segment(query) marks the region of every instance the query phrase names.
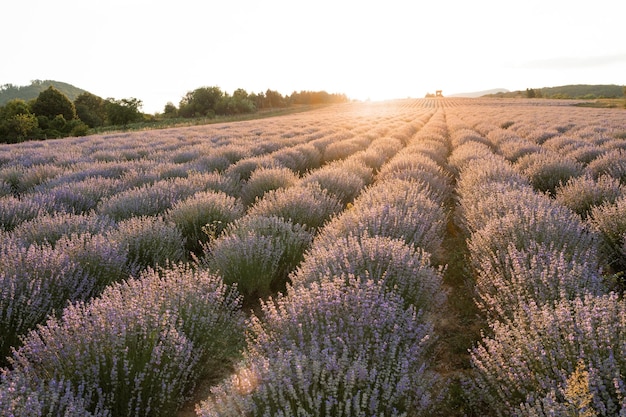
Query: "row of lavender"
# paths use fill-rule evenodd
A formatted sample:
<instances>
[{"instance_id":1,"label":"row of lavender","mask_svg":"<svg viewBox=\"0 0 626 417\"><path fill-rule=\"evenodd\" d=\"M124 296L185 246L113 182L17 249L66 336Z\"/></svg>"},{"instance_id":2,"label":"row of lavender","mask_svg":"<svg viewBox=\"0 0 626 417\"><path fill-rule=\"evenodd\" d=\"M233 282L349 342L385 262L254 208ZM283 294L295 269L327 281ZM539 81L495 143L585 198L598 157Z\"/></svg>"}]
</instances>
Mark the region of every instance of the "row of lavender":
<instances>
[{"instance_id":1,"label":"row of lavender","mask_svg":"<svg viewBox=\"0 0 626 417\"><path fill-rule=\"evenodd\" d=\"M471 125L467 122L475 120L468 112L457 113L458 119L452 122L454 151L451 159L460 173L457 187L462 215L460 221L469 237L468 244L476 277L476 300L489 325L489 330L470 354L475 374L467 383L468 397L477 409L497 415L539 416L558 415L622 415L626 413L626 331L626 304L619 292L612 291L615 283L601 271L606 262L599 249L601 240L595 227L584 219L592 210L604 210L623 195L619 176L603 176L612 173L598 168L606 157L615 157L610 149L599 149L596 157L575 159L562 149L552 149L549 143L566 142L564 137L543 135L539 141L516 135L528 127L527 121L510 118L496 125L481 107L481 121ZM603 142L615 146L620 142L606 137ZM577 126L575 117L567 125L570 131ZM492 118L502 117L502 112L492 111ZM589 148L591 142L588 136L582 145ZM523 110L524 114L536 117L537 113ZM552 122L559 113L552 108ZM592 129L597 136L606 130ZM571 202L587 200L585 206Z\"/></svg>"},{"instance_id":2,"label":"row of lavender","mask_svg":"<svg viewBox=\"0 0 626 417\"><path fill-rule=\"evenodd\" d=\"M4 358L18 341L17 337L41 321L52 311L61 309L68 301L86 300L98 294L110 283L138 273L144 267L186 260L188 252L197 254L209 237L201 228L208 223L217 235L226 224L238 218L259 193L309 170L363 148L376 136L383 133L369 118L358 124L352 114L349 119L351 126L341 127L341 117L337 117L337 132L323 130L311 120L291 120L294 125L302 124L301 128L278 129L265 140L253 141L248 139L258 128L253 124L225 135L226 127L208 129L206 138L197 137L194 130L115 137L78 139L74 142L57 142L2 147L6 156L0 174L10 193L0 198L0 214L3 229L1 251L2 292L0 357ZM127 152L137 159L99 163L99 148L118 155ZM267 166L280 172L270 171L270 183L263 184L263 174L242 186L252 170ZM218 169L206 159L233 161ZM392 122L402 116L377 113L377 117ZM73 161L67 160L67 154L75 156ZM175 156L167 153L177 148ZM297 134L313 132L310 136ZM181 159L181 155L194 155Z\"/></svg>"},{"instance_id":3,"label":"row of lavender","mask_svg":"<svg viewBox=\"0 0 626 417\"><path fill-rule=\"evenodd\" d=\"M237 282L244 295L253 298L284 285L287 273L296 265L319 226L332 215L337 213L371 180L372 170L397 151L394 140L373 140L386 129L379 124L374 135L346 135L342 144L337 137L317 138L263 155L241 158L220 170L152 181L105 196L90 211L55 211L46 206L32 218L3 223L3 266L3 324L12 338L5 346L16 346L18 336L70 301L78 301L29 334L10 359L11 370L4 371L0 400L5 413L20 415L41 415L60 413L74 415L171 415L185 400L198 378L214 378L237 357L243 343L244 327L240 296L223 282ZM47 194L56 178L49 178L39 186L19 188L23 181L14 181L5 200L23 204ZM94 184L103 177L98 174L81 174L74 165L68 174L79 182L92 179ZM177 261L185 261L185 236L193 242L187 251L201 260L195 268ZM46 291L53 291L52 302L42 306L32 302L45 299ZM191 190L181 185L188 181L207 187ZM201 226L205 226L207 239L196 244ZM112 285L135 272L140 278ZM125 232L134 236L132 241L115 238ZM387 123L399 122L396 112ZM11 250L25 253L15 259ZM341 159L356 152L359 158ZM17 165L13 164L5 172L15 172ZM125 181L124 174L109 179ZM167 264L166 269L150 267ZM308 171L326 163L320 170ZM405 131L393 135L402 138ZM170 180L168 186L156 187ZM56 202L57 198L39 200Z\"/></svg>"},{"instance_id":4,"label":"row of lavender","mask_svg":"<svg viewBox=\"0 0 626 417\"><path fill-rule=\"evenodd\" d=\"M441 382L431 367L435 340L433 322L446 298L442 286L442 271L433 265L431 258L439 255L447 221L445 204L450 197L451 183L445 167L449 151L442 111L438 113L404 145L386 139L388 162L380 166L373 184L357 196L347 209L327 223L315 237L301 264L291 275L291 284L285 294L263 303L260 315L252 318L244 359L235 375L214 389L211 397L197 408L198 415L205 416L270 415L274 416L317 415L347 416L358 415L428 415L443 395Z\"/></svg>"}]
</instances>

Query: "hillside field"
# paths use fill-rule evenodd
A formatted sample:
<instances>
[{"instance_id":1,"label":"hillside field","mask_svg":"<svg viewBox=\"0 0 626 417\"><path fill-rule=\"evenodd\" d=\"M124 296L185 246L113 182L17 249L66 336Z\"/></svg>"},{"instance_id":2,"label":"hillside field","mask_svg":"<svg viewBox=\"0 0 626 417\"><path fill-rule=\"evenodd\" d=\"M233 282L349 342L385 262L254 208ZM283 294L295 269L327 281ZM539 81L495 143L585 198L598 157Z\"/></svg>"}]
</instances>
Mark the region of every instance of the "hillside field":
<instances>
[{"instance_id":1,"label":"hillside field","mask_svg":"<svg viewBox=\"0 0 626 417\"><path fill-rule=\"evenodd\" d=\"M330 105L310 111L265 119L0 145L0 416L212 416L626 416L626 113L625 109L576 107L569 101L545 99L430 98Z\"/></svg>"}]
</instances>

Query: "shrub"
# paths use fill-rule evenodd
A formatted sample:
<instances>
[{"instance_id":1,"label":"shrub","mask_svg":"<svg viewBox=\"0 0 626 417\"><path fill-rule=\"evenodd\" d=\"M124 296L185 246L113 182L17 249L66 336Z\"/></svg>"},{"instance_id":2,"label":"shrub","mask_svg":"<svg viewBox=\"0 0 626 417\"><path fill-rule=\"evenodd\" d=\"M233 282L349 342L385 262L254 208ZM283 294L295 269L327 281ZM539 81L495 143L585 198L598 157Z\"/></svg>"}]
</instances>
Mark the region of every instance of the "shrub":
<instances>
[{"instance_id":1,"label":"shrub","mask_svg":"<svg viewBox=\"0 0 626 417\"><path fill-rule=\"evenodd\" d=\"M322 239L315 240L314 244L305 254L303 262L291 276L291 280L294 287L322 281L326 276L344 276L367 277L375 281L380 281L387 290L396 292L403 297L406 303L414 305L418 311L431 312L437 311L445 300L445 294L442 288L442 271L434 268L430 261L430 255L422 250L411 247L400 241L385 237L364 235L360 236L349 235L336 240L326 241Z\"/></svg>"},{"instance_id":2,"label":"shrub","mask_svg":"<svg viewBox=\"0 0 626 417\"><path fill-rule=\"evenodd\" d=\"M449 195L451 191L451 177L444 169L431 159L425 156L406 153L402 155L399 154L382 167L377 177L378 180L397 179L403 179L408 180L413 179L427 183L433 190L441 190L441 194Z\"/></svg>"},{"instance_id":3,"label":"shrub","mask_svg":"<svg viewBox=\"0 0 626 417\"><path fill-rule=\"evenodd\" d=\"M256 200L262 198L266 192L283 188L287 188L297 184L299 177L287 168L259 168L252 172L251 176L242 187L241 192L241 198L244 205L249 206L256 202Z\"/></svg>"},{"instance_id":4,"label":"shrub","mask_svg":"<svg viewBox=\"0 0 626 417\"><path fill-rule=\"evenodd\" d=\"M100 201L120 191L121 183L119 179L97 178L88 178L81 181L60 184L52 188L40 187L35 188L50 195L54 202L54 210L61 211L78 214L87 213L96 208Z\"/></svg>"},{"instance_id":5,"label":"shrub","mask_svg":"<svg viewBox=\"0 0 626 417\"><path fill-rule=\"evenodd\" d=\"M137 188L133 188L116 194L102 201L98 208L100 213L111 217L116 220L124 220L136 216L153 216L162 214L176 202L181 199L187 198L193 194L195 190L187 184L181 181L169 180L165 180Z\"/></svg>"},{"instance_id":6,"label":"shrub","mask_svg":"<svg viewBox=\"0 0 626 417\"><path fill-rule=\"evenodd\" d=\"M573 158L579 162L586 166L594 160L608 151L599 146L590 144L583 144L585 145L580 145L573 148L566 153L567 156Z\"/></svg>"},{"instance_id":7,"label":"shrub","mask_svg":"<svg viewBox=\"0 0 626 417\"><path fill-rule=\"evenodd\" d=\"M613 149L597 157L587 165L587 169L595 179L603 175L608 175L619 180L622 184L626 184L626 150L622 149Z\"/></svg>"},{"instance_id":8,"label":"shrub","mask_svg":"<svg viewBox=\"0 0 626 417\"><path fill-rule=\"evenodd\" d=\"M475 193L482 193L481 189L487 184L496 182L507 185L514 188L527 187L530 185L529 180L516 171L511 164L502 158L492 154L491 156L478 160L474 163L467 163L461 171L457 184L457 193L462 200L469 201L474 201L478 197Z\"/></svg>"},{"instance_id":9,"label":"shrub","mask_svg":"<svg viewBox=\"0 0 626 417\"><path fill-rule=\"evenodd\" d=\"M450 136L453 147L457 147L465 144L471 142L481 143L487 146L491 146L490 140L482 136L477 132L473 130L465 128L464 128L453 131Z\"/></svg>"},{"instance_id":10,"label":"shrub","mask_svg":"<svg viewBox=\"0 0 626 417\"><path fill-rule=\"evenodd\" d=\"M258 156L240 160L228 167L228 168L224 173L224 175L237 181L248 181L252 173L256 170L262 168L272 168L273 164L270 157L266 155L262 156Z\"/></svg>"},{"instance_id":11,"label":"shrub","mask_svg":"<svg viewBox=\"0 0 626 417\"><path fill-rule=\"evenodd\" d=\"M549 207L554 204L544 195L536 193L530 186L516 183L487 182L477 189L471 190L463 189L460 199L460 206L458 211L457 222L468 235L482 229L492 220L497 217L501 217L508 214L522 212L529 206L536 207Z\"/></svg>"},{"instance_id":12,"label":"shrub","mask_svg":"<svg viewBox=\"0 0 626 417\"><path fill-rule=\"evenodd\" d=\"M327 146L324 151L322 160L326 163L333 161L345 159L359 151L363 149L363 146L351 139L347 139L332 143Z\"/></svg>"},{"instance_id":13,"label":"shrub","mask_svg":"<svg viewBox=\"0 0 626 417\"><path fill-rule=\"evenodd\" d=\"M204 261L210 269L215 271L223 278L226 283L236 283L239 289L248 301L269 295L272 290L281 289L285 284L289 274L298 264L302 259L304 251L308 248L312 240L312 234L301 225L278 217L246 216L228 226L223 235L209 244L206 248L206 257Z\"/></svg>"},{"instance_id":14,"label":"shrub","mask_svg":"<svg viewBox=\"0 0 626 417\"><path fill-rule=\"evenodd\" d=\"M35 198L19 198L12 196L5 196L0 198L0 225L5 231L10 231L24 221L34 219L46 210Z\"/></svg>"},{"instance_id":15,"label":"shrub","mask_svg":"<svg viewBox=\"0 0 626 417\"><path fill-rule=\"evenodd\" d=\"M252 325L253 336L248 345L249 353L246 371L241 372L252 383L244 387L236 378L226 382L214 389L212 398L201 404L197 409L199 416L292 416L296 415L329 416L381 415L389 416L414 415L429 415L440 391L437 379L427 368L430 347L433 342L432 325L423 322L413 307L405 309L403 300L396 295L383 291L375 282L355 279L329 279L310 286L291 289L288 295L262 304L263 319L253 318Z\"/></svg>"},{"instance_id":16,"label":"shrub","mask_svg":"<svg viewBox=\"0 0 626 417\"><path fill-rule=\"evenodd\" d=\"M189 188L189 196L196 192L209 191L223 192L231 196L238 196L240 189L240 185L239 180L216 172L204 173L190 173L186 179L182 181L184 185L183 188Z\"/></svg>"},{"instance_id":17,"label":"shrub","mask_svg":"<svg viewBox=\"0 0 626 417\"><path fill-rule=\"evenodd\" d=\"M591 250L580 253L575 257L563 250L555 250L553 244L541 244L531 241L521 251L511 244L502 251L503 264L495 264L489 260L483 260L479 264L475 287L477 304L484 314L492 320L503 320L512 319L519 307L531 303L539 306L551 304L556 299L573 299L587 294L602 295L607 289L603 282L597 253Z\"/></svg>"},{"instance_id":18,"label":"shrub","mask_svg":"<svg viewBox=\"0 0 626 417\"><path fill-rule=\"evenodd\" d=\"M4 359L10 352L10 348L19 345L19 337L40 323L52 312L63 308L69 300L78 300L87 298L94 284L78 264L69 254L54 249L49 245L24 247L12 239L2 241L0 248L0 329L0 364L6 364Z\"/></svg>"},{"instance_id":19,"label":"shrub","mask_svg":"<svg viewBox=\"0 0 626 417\"><path fill-rule=\"evenodd\" d=\"M383 204L369 206L364 204L357 205L352 209L343 213L328 224L320 234L325 239L338 239L349 235L366 233L370 236L380 236L400 240L413 247L420 248L434 255L439 255L447 221L446 215L439 205L426 197L408 202L402 206Z\"/></svg>"},{"instance_id":20,"label":"shrub","mask_svg":"<svg viewBox=\"0 0 626 417\"><path fill-rule=\"evenodd\" d=\"M364 181L357 175L345 169L338 167L325 167L311 172L302 178L302 185L313 184L317 184L320 188L324 190L329 194L335 197L345 205L353 201L356 196L361 192L365 185Z\"/></svg>"},{"instance_id":21,"label":"shrub","mask_svg":"<svg viewBox=\"0 0 626 417\"><path fill-rule=\"evenodd\" d=\"M176 203L165 215L165 219L176 225L185 241L187 250L197 255L201 253L204 245L210 238L219 236L226 226L243 215L244 209L240 201L222 192L207 191L197 193L191 197Z\"/></svg>"},{"instance_id":22,"label":"shrub","mask_svg":"<svg viewBox=\"0 0 626 417\"><path fill-rule=\"evenodd\" d=\"M85 408L85 401L75 394L70 382L53 380L44 382L34 386L28 382L26 376L17 372L0 375L0 415L16 417L49 417L53 416L74 417L110 417L110 414L101 409L94 413L88 412Z\"/></svg>"},{"instance_id":23,"label":"shrub","mask_svg":"<svg viewBox=\"0 0 626 417\"><path fill-rule=\"evenodd\" d=\"M448 168L452 174L456 176L468 166L473 164L474 162L494 157L493 151L486 145L474 142L467 142L459 147L455 147L448 160Z\"/></svg>"},{"instance_id":24,"label":"shrub","mask_svg":"<svg viewBox=\"0 0 626 417\"><path fill-rule=\"evenodd\" d=\"M240 311L240 301L235 292L223 284L219 278L205 271L195 271L181 265L169 270L147 271L140 279L114 285L89 304L70 305L60 318L50 318L45 325L29 333L22 348L15 352L11 360L13 371L23 374L30 385L37 386L51 380L68 380L75 392L81 390L88 412L102 407L115 416L172 416L187 397L200 375L222 375L225 367L237 357L243 344L243 317Z\"/></svg>"},{"instance_id":25,"label":"shrub","mask_svg":"<svg viewBox=\"0 0 626 417\"><path fill-rule=\"evenodd\" d=\"M344 171L344 172L348 172L357 176L362 180L365 185L368 185L372 183L374 179L374 173L372 168L368 166L357 156L353 156L343 160L335 162L329 164L324 167L326 169L340 169Z\"/></svg>"},{"instance_id":26,"label":"shrub","mask_svg":"<svg viewBox=\"0 0 626 417\"><path fill-rule=\"evenodd\" d=\"M555 199L560 203L571 209L578 214L584 219L587 218L593 207L598 206L606 202L612 204L618 198L624 194L624 191L620 184L619 180L607 175L604 175L595 179L589 176L584 176L570 179L567 183L556 188Z\"/></svg>"},{"instance_id":27,"label":"shrub","mask_svg":"<svg viewBox=\"0 0 626 417\"><path fill-rule=\"evenodd\" d=\"M425 138L412 141L407 147L405 153L424 156L433 161L446 170L448 162L449 151L446 140L442 142L441 140Z\"/></svg>"},{"instance_id":28,"label":"shrub","mask_svg":"<svg viewBox=\"0 0 626 417\"><path fill-rule=\"evenodd\" d=\"M149 217L143 216L130 218L119 223L117 229L111 232L110 238L119 243L128 249L128 265L131 270L136 271L148 266L153 267L159 265L164 266L169 262L179 262L185 258L185 241L179 229L172 223L165 220L161 217Z\"/></svg>"},{"instance_id":29,"label":"shrub","mask_svg":"<svg viewBox=\"0 0 626 417\"><path fill-rule=\"evenodd\" d=\"M573 159L554 152L538 152L526 155L517 160L516 167L526 176L530 179L531 183L535 189L555 195L556 189L559 185L564 184L571 178L580 176L583 172L583 165Z\"/></svg>"},{"instance_id":30,"label":"shrub","mask_svg":"<svg viewBox=\"0 0 626 417\"><path fill-rule=\"evenodd\" d=\"M604 296L586 296L572 300L561 300L552 305L540 307L531 303L518 310L513 321L505 323L496 321L491 324L493 336L485 339L470 353L475 372L474 380L469 382L469 396L497 415L511 415L522 403L531 403L555 393L557 402L564 403L566 385L582 360L584 369L588 374L588 389L591 396L590 406L599 416L614 416L626 413L626 380L626 357L624 327L626 316L626 301L614 293Z\"/></svg>"},{"instance_id":31,"label":"shrub","mask_svg":"<svg viewBox=\"0 0 626 417\"><path fill-rule=\"evenodd\" d=\"M597 250L597 235L585 228L578 216L567 209L558 207L536 207L528 206L517 212L494 218L483 228L472 234L468 246L474 262L490 262L497 268L505 268L507 248L511 246L519 250L529 249L529 245L536 244L544 244L558 251L562 251L568 259L581 259L582 254Z\"/></svg>"},{"instance_id":32,"label":"shrub","mask_svg":"<svg viewBox=\"0 0 626 417\"><path fill-rule=\"evenodd\" d=\"M42 244L46 242L53 246L62 236L89 234L94 235L104 233L114 228L116 225L114 221L108 217L95 214L73 214L61 212L57 212L52 214L44 214L33 219L22 223L13 230L13 236L20 241L25 246L32 244Z\"/></svg>"},{"instance_id":33,"label":"shrub","mask_svg":"<svg viewBox=\"0 0 626 417\"><path fill-rule=\"evenodd\" d=\"M337 198L329 194L318 185L311 184L308 185L279 189L267 192L264 197L249 209L248 214L258 216L277 216L289 221L303 225L312 230L318 229L332 216L340 212L344 207Z\"/></svg>"},{"instance_id":34,"label":"shrub","mask_svg":"<svg viewBox=\"0 0 626 417\"><path fill-rule=\"evenodd\" d=\"M598 231L601 237L600 246L600 252L606 262L610 267L619 271L626 270L626 258L622 253L622 247L626 233L626 197L620 197L612 204L606 203L596 207L592 208L589 221L593 228Z\"/></svg>"},{"instance_id":35,"label":"shrub","mask_svg":"<svg viewBox=\"0 0 626 417\"><path fill-rule=\"evenodd\" d=\"M278 165L289 169L299 174L303 174L307 171L319 167L321 158L319 152L311 144L310 147L302 147L284 148L279 150L272 154L273 160L277 162Z\"/></svg>"}]
</instances>

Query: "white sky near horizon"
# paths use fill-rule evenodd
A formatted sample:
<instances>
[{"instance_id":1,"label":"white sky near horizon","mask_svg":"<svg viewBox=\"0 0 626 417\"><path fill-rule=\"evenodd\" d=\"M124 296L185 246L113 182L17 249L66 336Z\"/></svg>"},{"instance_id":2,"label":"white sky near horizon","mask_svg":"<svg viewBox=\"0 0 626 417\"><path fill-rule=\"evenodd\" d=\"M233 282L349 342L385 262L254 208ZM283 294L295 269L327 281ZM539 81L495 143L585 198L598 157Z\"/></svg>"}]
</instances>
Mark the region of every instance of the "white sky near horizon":
<instances>
[{"instance_id":1,"label":"white sky near horizon","mask_svg":"<svg viewBox=\"0 0 626 417\"><path fill-rule=\"evenodd\" d=\"M168 101L177 104L187 92L203 86L216 86L231 94L237 87L256 93L271 89L286 95L299 90L324 90L330 93L346 93L350 98L379 100L421 96L442 88L444 95L500 88L514 90L572 84L626 84L626 3L622 0L528 0L520 1L486 0L376 1L320 0L314 1L280 0L166 1L156 0L29 0L5 2L0 8L0 84L28 85L32 79L63 81L103 97L142 99L144 113L161 112Z\"/></svg>"}]
</instances>

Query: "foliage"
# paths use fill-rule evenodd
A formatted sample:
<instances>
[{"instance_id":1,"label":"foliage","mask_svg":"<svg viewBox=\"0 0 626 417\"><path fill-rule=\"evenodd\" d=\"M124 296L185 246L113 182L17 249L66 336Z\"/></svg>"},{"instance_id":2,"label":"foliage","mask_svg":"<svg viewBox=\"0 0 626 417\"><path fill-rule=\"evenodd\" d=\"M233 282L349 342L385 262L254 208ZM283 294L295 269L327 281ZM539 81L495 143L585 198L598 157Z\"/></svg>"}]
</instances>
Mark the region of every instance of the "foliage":
<instances>
[{"instance_id":1,"label":"foliage","mask_svg":"<svg viewBox=\"0 0 626 417\"><path fill-rule=\"evenodd\" d=\"M571 402L572 376L580 366L581 359L588 378L588 390L592 397L591 408L600 416L616 416L626 412L626 386L624 378L626 374L625 329L623 324L626 319L626 303L616 294L612 293L605 296L586 296L570 300L557 299L553 305L537 306L531 303L519 309L512 321L491 323L493 336L483 339L482 343L472 350L472 362L477 372L474 380L469 382L471 395L478 402L483 402L499 416L511 415L520 404L527 403L533 404L537 400L554 394L557 403Z\"/></svg>"},{"instance_id":2,"label":"foliage","mask_svg":"<svg viewBox=\"0 0 626 417\"><path fill-rule=\"evenodd\" d=\"M116 125L126 126L130 123L142 120L143 116L140 110L142 106L142 101L135 98L131 98L118 100L110 98L106 100L106 112L109 123Z\"/></svg>"},{"instance_id":3,"label":"foliage","mask_svg":"<svg viewBox=\"0 0 626 417\"><path fill-rule=\"evenodd\" d=\"M10 100L5 106L0 107L0 140L10 143L20 142L26 139L36 130L39 125L36 116L31 111L27 103L19 99Z\"/></svg>"},{"instance_id":4,"label":"foliage","mask_svg":"<svg viewBox=\"0 0 626 417\"><path fill-rule=\"evenodd\" d=\"M354 278L332 280L328 278L307 288L290 289L288 295L262 304L262 319L252 318L252 336L248 344L248 360L239 374L250 384L242 384L235 377L214 389L212 397L198 407L198 414L203 417L248 415L253 416L353 416L357 415L412 416L428 416L441 393L436 377L427 368L430 348L434 342L432 325L424 320L412 307L405 308L403 300L394 294L383 291L377 283Z\"/></svg>"},{"instance_id":5,"label":"foliage","mask_svg":"<svg viewBox=\"0 0 626 417\"><path fill-rule=\"evenodd\" d=\"M294 224L289 220L273 216L250 215L240 219L229 225L220 237L210 242L205 248L205 257L202 262L221 276L226 283L236 283L239 289L248 301L252 301L285 287L289 273L302 261L304 251L308 248L312 240L312 234L299 224Z\"/></svg>"},{"instance_id":6,"label":"foliage","mask_svg":"<svg viewBox=\"0 0 626 417\"><path fill-rule=\"evenodd\" d=\"M89 412L101 408L116 416L172 416L188 396L198 378L210 370L223 372L228 362L236 358L243 343L243 318L237 293L223 284L219 278L206 271L195 271L184 265L177 265L168 270L149 270L138 279L111 286L98 298L87 304L81 303L69 306L60 318L50 318L45 325L32 332L25 338L23 347L13 354L11 372L23 375L30 385L35 387L52 379L69 381L74 392L80 392Z\"/></svg>"},{"instance_id":7,"label":"foliage","mask_svg":"<svg viewBox=\"0 0 626 417\"><path fill-rule=\"evenodd\" d=\"M62 93L53 87L52 86L40 93L31 106L32 112L38 116L44 116L51 120L60 114L67 122L76 118L76 110L74 104Z\"/></svg>"},{"instance_id":8,"label":"foliage","mask_svg":"<svg viewBox=\"0 0 626 417\"><path fill-rule=\"evenodd\" d=\"M247 181L242 185L241 194L242 201L246 206L250 206L263 197L267 192L296 185L299 179L297 175L287 168L261 168L254 169Z\"/></svg>"},{"instance_id":9,"label":"foliage","mask_svg":"<svg viewBox=\"0 0 626 417\"><path fill-rule=\"evenodd\" d=\"M197 193L187 199L178 201L167 213L165 217L177 226L186 242L186 249L190 252L200 256L205 244L212 238L218 237L227 225L243 215L244 209L240 201L222 192L208 191Z\"/></svg>"},{"instance_id":10,"label":"foliage","mask_svg":"<svg viewBox=\"0 0 626 417\"><path fill-rule=\"evenodd\" d=\"M86 92L81 94L75 99L74 104L75 105L78 118L91 128L105 125L107 118L107 102L103 99L91 93Z\"/></svg>"},{"instance_id":11,"label":"foliage","mask_svg":"<svg viewBox=\"0 0 626 417\"><path fill-rule=\"evenodd\" d=\"M316 239L311 247L305 254L303 261L291 277L292 285L296 287L320 282L326 277L352 276L381 282L386 290L395 292L402 297L407 305L412 305L420 312L434 312L440 308L445 300L445 294L442 288L442 272L431 265L430 254L420 249L416 249L401 241L381 236L369 236L365 234L361 236L351 235L334 240Z\"/></svg>"},{"instance_id":12,"label":"foliage","mask_svg":"<svg viewBox=\"0 0 626 417\"><path fill-rule=\"evenodd\" d=\"M556 188L555 196L557 201L573 210L584 219L588 217L593 207L601 205L605 203L613 203L620 197L625 194L619 180L607 175L602 175L597 180L588 176L584 176L570 179L566 184L563 184Z\"/></svg>"},{"instance_id":13,"label":"foliage","mask_svg":"<svg viewBox=\"0 0 626 417\"><path fill-rule=\"evenodd\" d=\"M0 364L11 348L19 345L18 337L42 322L47 316L55 311L59 311L69 302L85 300L98 294L108 285L127 276L126 261L126 250L114 242L110 242L102 236L86 234L80 235L63 235L54 245L44 241L40 244L30 244L14 239L4 239L0 247L0 329L2 336L0 340Z\"/></svg>"},{"instance_id":14,"label":"foliage","mask_svg":"<svg viewBox=\"0 0 626 417\"><path fill-rule=\"evenodd\" d=\"M317 183L273 190L265 193L263 198L255 203L248 211L249 215L266 216L277 216L296 224L296 223L304 226L310 230L315 230L323 226L333 215L337 214L342 210L343 206L337 198L324 190Z\"/></svg>"}]
</instances>

